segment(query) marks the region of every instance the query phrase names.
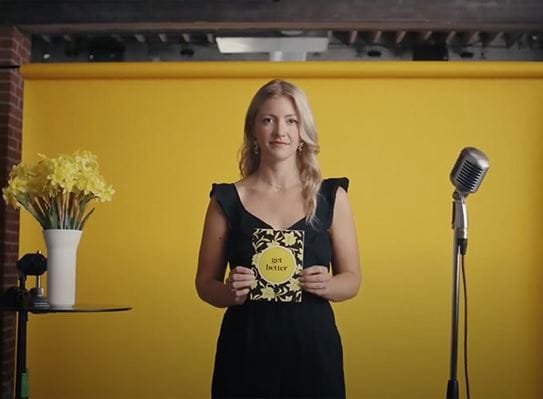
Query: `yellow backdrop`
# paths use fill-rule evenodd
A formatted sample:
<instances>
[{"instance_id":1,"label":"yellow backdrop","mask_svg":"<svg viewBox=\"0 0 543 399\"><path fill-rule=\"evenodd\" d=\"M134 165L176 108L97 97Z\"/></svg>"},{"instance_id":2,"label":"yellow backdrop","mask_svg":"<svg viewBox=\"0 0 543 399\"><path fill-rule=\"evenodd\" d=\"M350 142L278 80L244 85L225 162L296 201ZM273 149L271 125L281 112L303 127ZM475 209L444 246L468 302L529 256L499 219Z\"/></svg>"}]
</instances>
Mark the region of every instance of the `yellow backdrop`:
<instances>
[{"instance_id":1,"label":"yellow backdrop","mask_svg":"<svg viewBox=\"0 0 543 399\"><path fill-rule=\"evenodd\" d=\"M23 159L34 160L38 152L50 155L87 148L98 155L102 173L117 191L111 203L99 204L84 231L78 253L77 296L79 303L131 305L135 309L122 313L30 316L28 354L32 398L195 398L208 397L216 339L223 310L213 308L197 298L194 281L202 223L212 182L231 182L238 179L237 158L246 106L257 88L274 76L289 79L307 91L315 115L322 149L319 159L324 177L347 176L352 180L349 192L359 234L363 279L362 290L356 299L334 305L344 345L347 388L349 398L443 398L448 378L451 287L451 184L447 176L461 148L476 145L488 155L492 166L479 192L468 198L470 242L466 264L470 298L470 370L472 394L478 398L542 398L543 390L540 380L543 363L543 246L541 169L543 165L543 65L523 63L291 63L206 63L26 65L22 71L25 79ZM21 227L21 254L45 248L37 223L24 214Z\"/></svg>"}]
</instances>

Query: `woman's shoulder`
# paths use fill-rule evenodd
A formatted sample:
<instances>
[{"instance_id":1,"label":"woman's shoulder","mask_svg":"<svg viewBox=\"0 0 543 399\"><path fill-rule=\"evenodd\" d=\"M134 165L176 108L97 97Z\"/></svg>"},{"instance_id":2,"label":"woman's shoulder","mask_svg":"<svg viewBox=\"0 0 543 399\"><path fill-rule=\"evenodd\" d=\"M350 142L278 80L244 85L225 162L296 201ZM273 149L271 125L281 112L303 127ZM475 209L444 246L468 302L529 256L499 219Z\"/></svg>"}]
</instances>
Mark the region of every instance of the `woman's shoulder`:
<instances>
[{"instance_id":1,"label":"woman's shoulder","mask_svg":"<svg viewBox=\"0 0 543 399\"><path fill-rule=\"evenodd\" d=\"M326 231L330 228L333 218L334 208L339 187L342 187L347 192L350 180L346 177L330 177L322 179L319 194L319 199L318 214L319 219L323 221Z\"/></svg>"},{"instance_id":2,"label":"woman's shoulder","mask_svg":"<svg viewBox=\"0 0 543 399\"><path fill-rule=\"evenodd\" d=\"M212 189L211 187L210 197L214 195L217 196L223 196L234 197L238 195L238 193L243 193L251 188L252 181L249 177L245 177L236 181L230 182L212 183Z\"/></svg>"},{"instance_id":3,"label":"woman's shoulder","mask_svg":"<svg viewBox=\"0 0 543 399\"><path fill-rule=\"evenodd\" d=\"M348 178L346 177L328 177L330 178L326 178L322 179L321 184L321 190L322 190L326 192L334 192L336 191L338 187L342 187L345 191L348 191L349 184L350 182Z\"/></svg>"},{"instance_id":4,"label":"woman's shoulder","mask_svg":"<svg viewBox=\"0 0 543 399\"><path fill-rule=\"evenodd\" d=\"M233 183L218 182L216 183L211 183L211 190L209 194L210 197L220 198L226 196L231 192L232 192L233 187Z\"/></svg>"},{"instance_id":5,"label":"woman's shoulder","mask_svg":"<svg viewBox=\"0 0 543 399\"><path fill-rule=\"evenodd\" d=\"M257 190L258 192L255 182L254 176L250 175L231 183L231 185L237 196L243 201L247 195L254 194Z\"/></svg>"},{"instance_id":6,"label":"woman's shoulder","mask_svg":"<svg viewBox=\"0 0 543 399\"><path fill-rule=\"evenodd\" d=\"M222 182L220 183L212 183L211 190L209 194L210 198L210 201L215 201L220 207L222 211L229 223L236 219L236 215L239 213L237 195L236 189L233 183L226 183Z\"/></svg>"},{"instance_id":7,"label":"woman's shoulder","mask_svg":"<svg viewBox=\"0 0 543 399\"><path fill-rule=\"evenodd\" d=\"M234 182L230 183L232 185L239 189L240 188L244 189L251 186L252 179L249 176L242 178Z\"/></svg>"}]
</instances>

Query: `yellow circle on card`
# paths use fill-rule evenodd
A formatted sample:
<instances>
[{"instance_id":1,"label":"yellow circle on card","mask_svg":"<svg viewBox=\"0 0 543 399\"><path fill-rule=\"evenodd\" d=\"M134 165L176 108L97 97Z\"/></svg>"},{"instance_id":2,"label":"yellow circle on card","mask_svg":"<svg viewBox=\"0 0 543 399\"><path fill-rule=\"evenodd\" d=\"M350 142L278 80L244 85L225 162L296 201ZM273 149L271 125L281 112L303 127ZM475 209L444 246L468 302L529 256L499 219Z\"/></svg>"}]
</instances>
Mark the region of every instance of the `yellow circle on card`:
<instances>
[{"instance_id":1,"label":"yellow circle on card","mask_svg":"<svg viewBox=\"0 0 543 399\"><path fill-rule=\"evenodd\" d=\"M259 260L258 267L259 272L263 279L272 284L280 284L289 280L295 272L295 257L291 250L287 248L279 246L272 246L274 247L269 247L262 252Z\"/></svg>"}]
</instances>

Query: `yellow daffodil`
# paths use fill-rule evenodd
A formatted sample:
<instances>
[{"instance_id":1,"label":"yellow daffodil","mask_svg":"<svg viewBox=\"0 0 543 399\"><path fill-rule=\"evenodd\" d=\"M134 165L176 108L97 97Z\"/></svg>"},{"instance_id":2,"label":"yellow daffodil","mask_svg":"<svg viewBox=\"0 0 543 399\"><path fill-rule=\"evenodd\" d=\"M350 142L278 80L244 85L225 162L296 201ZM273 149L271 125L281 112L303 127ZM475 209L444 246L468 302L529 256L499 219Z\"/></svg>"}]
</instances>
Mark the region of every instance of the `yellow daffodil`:
<instances>
[{"instance_id":1,"label":"yellow daffodil","mask_svg":"<svg viewBox=\"0 0 543 399\"><path fill-rule=\"evenodd\" d=\"M22 206L30 212L38 221L44 229L82 229L87 219L94 209L87 212L86 208L90 201L95 200L102 202L110 201L114 191L111 185L108 185L99 173L97 157L89 151L77 151L70 155L60 155L55 158L48 158L42 154L38 154L39 161L34 163L22 162L15 166L10 173L8 184L2 191L4 200L16 209Z\"/></svg>"}]
</instances>

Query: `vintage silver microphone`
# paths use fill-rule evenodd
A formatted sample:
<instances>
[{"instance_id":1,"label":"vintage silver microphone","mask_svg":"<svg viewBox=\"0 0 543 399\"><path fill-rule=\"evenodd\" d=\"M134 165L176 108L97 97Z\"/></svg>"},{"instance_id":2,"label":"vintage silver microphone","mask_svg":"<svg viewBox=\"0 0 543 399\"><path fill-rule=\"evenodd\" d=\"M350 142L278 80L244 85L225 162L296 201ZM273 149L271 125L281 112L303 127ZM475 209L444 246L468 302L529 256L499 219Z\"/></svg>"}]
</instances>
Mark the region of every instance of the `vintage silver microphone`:
<instances>
[{"instance_id":1,"label":"vintage silver microphone","mask_svg":"<svg viewBox=\"0 0 543 399\"><path fill-rule=\"evenodd\" d=\"M489 162L484 153L477 149L472 147L466 147L461 152L450 174L450 179L455 188L453 195L453 210L452 227L455 233L456 240L460 240L461 250L463 256L467 248L467 229L468 225L465 198L471 193L475 193L478 189L489 167Z\"/></svg>"},{"instance_id":2,"label":"vintage silver microphone","mask_svg":"<svg viewBox=\"0 0 543 399\"><path fill-rule=\"evenodd\" d=\"M468 195L477 191L481 183L489 168L489 162L484 153L477 149L472 147L466 147L461 152L450 174L450 179L455 188L453 195L453 214L452 218L453 238L453 277L452 310L451 347L450 375L447 387L447 399L458 399L458 391L457 370L458 338L459 273L460 262L467 249L467 231L468 225L466 204L465 200Z\"/></svg>"},{"instance_id":3,"label":"vintage silver microphone","mask_svg":"<svg viewBox=\"0 0 543 399\"><path fill-rule=\"evenodd\" d=\"M479 187L489 167L489 162L484 153L477 149L472 147L466 147L461 152L450 174L450 178L457 191L464 194L466 196L470 193L475 193Z\"/></svg>"}]
</instances>

